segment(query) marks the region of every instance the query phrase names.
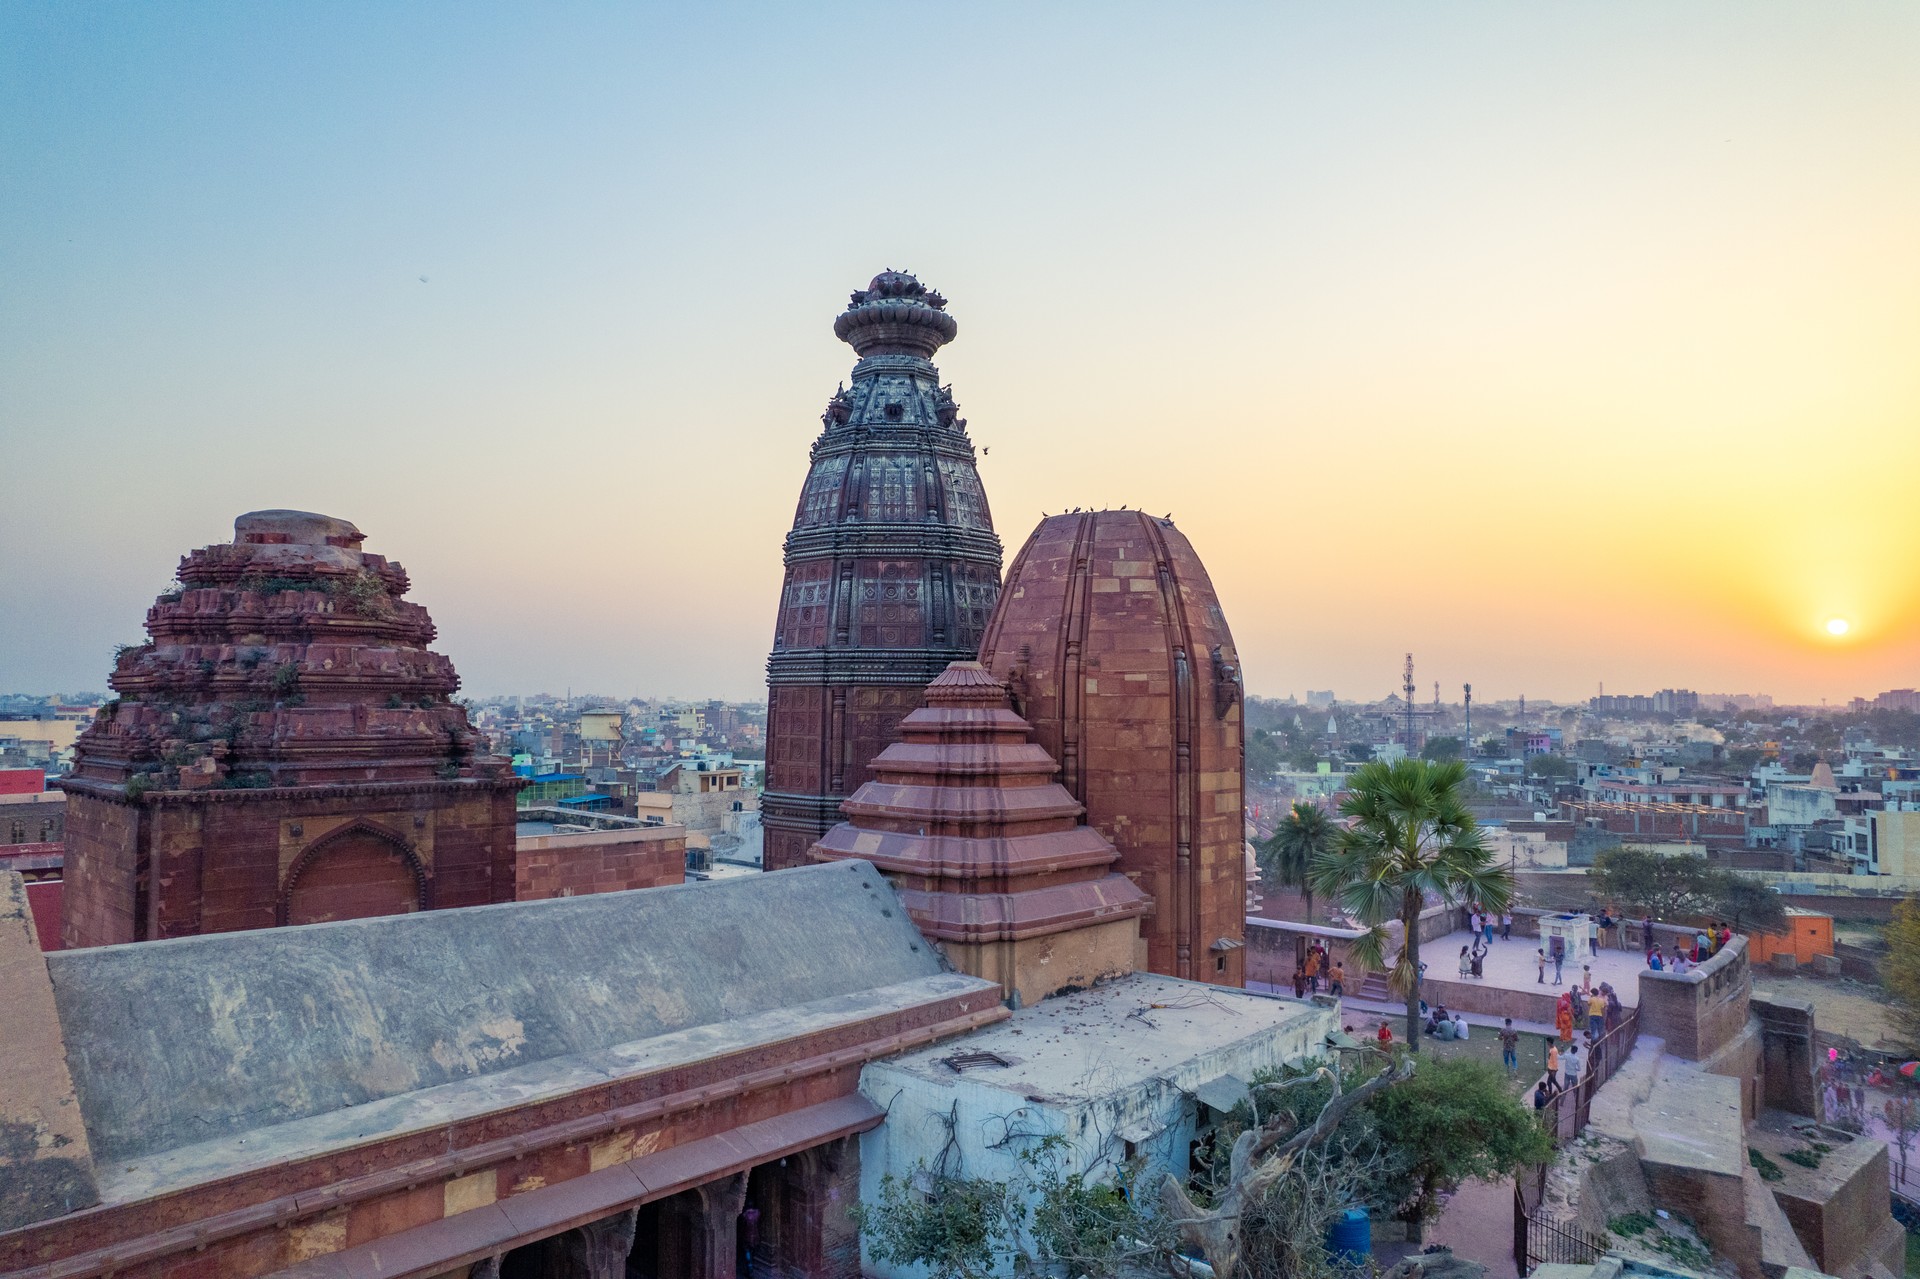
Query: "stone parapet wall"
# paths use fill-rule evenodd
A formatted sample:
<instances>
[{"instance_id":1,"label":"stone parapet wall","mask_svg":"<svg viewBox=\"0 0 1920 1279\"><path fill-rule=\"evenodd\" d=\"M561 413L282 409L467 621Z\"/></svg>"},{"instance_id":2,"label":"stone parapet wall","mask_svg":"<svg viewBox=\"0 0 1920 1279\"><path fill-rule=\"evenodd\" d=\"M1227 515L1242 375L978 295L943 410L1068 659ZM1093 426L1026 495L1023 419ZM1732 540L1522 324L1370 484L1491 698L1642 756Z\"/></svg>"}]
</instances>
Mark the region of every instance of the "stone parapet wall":
<instances>
[{"instance_id":1,"label":"stone parapet wall","mask_svg":"<svg viewBox=\"0 0 1920 1279\"><path fill-rule=\"evenodd\" d=\"M1751 992L1751 977L1745 937L1736 936L1719 954L1685 973L1643 971L1640 975L1638 1006L1642 1013L1642 1033L1664 1040L1668 1052L1693 1061L1709 1058L1736 1038L1746 1028Z\"/></svg>"},{"instance_id":2,"label":"stone parapet wall","mask_svg":"<svg viewBox=\"0 0 1920 1279\"><path fill-rule=\"evenodd\" d=\"M638 830L622 829L521 837L516 847L516 899L521 901L662 886L684 882L686 863L686 833L680 826L664 826Z\"/></svg>"}]
</instances>

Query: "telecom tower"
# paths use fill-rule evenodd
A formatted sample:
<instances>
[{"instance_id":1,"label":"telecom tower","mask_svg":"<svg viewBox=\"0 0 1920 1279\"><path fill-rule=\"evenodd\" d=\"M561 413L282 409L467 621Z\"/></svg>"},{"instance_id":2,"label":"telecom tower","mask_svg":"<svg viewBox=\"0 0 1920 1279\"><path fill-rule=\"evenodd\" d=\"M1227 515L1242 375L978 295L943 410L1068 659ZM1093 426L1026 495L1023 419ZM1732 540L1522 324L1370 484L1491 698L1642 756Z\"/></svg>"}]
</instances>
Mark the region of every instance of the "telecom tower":
<instances>
[{"instance_id":1,"label":"telecom tower","mask_svg":"<svg viewBox=\"0 0 1920 1279\"><path fill-rule=\"evenodd\" d=\"M1471 704L1472 687L1470 683L1463 684L1464 696L1465 724L1464 730L1464 752L1467 758L1472 759Z\"/></svg>"},{"instance_id":2,"label":"telecom tower","mask_svg":"<svg viewBox=\"0 0 1920 1279\"><path fill-rule=\"evenodd\" d=\"M1413 677L1414 671L1413 655L1409 652L1405 657L1403 677L1403 689L1405 700L1405 745L1410 756L1416 751L1415 736L1415 725L1416 711L1415 704L1416 688Z\"/></svg>"}]
</instances>

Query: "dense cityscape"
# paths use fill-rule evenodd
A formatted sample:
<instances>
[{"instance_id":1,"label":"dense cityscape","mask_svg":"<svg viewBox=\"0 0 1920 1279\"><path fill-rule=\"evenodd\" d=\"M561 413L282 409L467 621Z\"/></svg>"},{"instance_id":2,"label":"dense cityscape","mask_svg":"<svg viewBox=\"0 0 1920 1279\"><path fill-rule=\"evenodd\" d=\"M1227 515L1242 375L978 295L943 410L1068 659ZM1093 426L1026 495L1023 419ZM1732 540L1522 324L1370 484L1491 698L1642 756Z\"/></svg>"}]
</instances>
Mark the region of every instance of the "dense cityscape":
<instances>
[{"instance_id":1,"label":"dense cityscape","mask_svg":"<svg viewBox=\"0 0 1920 1279\"><path fill-rule=\"evenodd\" d=\"M0 334L0 777L0 1279L1920 1279L1920 688L1914 280L1920 279L1920 9L1875 0L1816 7L1093 7L197 6L0 7L7 319Z\"/></svg>"}]
</instances>

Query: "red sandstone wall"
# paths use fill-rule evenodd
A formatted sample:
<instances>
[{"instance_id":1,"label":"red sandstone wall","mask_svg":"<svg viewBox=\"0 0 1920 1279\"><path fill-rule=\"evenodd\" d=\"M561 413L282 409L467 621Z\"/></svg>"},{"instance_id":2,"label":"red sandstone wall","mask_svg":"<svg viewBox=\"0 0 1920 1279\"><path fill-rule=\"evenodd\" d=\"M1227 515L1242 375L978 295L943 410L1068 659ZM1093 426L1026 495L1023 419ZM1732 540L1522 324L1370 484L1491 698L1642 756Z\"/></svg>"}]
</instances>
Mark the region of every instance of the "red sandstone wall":
<instances>
[{"instance_id":1,"label":"red sandstone wall","mask_svg":"<svg viewBox=\"0 0 1920 1279\"><path fill-rule=\"evenodd\" d=\"M924 703L922 686L858 686L849 688L784 685L770 687L768 791L808 795L846 796L872 778L871 761L900 738L900 721ZM769 870L809 864L808 848L842 818L835 803L816 821L792 814L777 800L762 805L765 864Z\"/></svg>"},{"instance_id":2,"label":"red sandstone wall","mask_svg":"<svg viewBox=\"0 0 1920 1279\"><path fill-rule=\"evenodd\" d=\"M75 794L69 796L61 932L65 947L91 946L133 941L139 936L137 911L140 820L142 810L134 806Z\"/></svg>"},{"instance_id":3,"label":"red sandstone wall","mask_svg":"<svg viewBox=\"0 0 1920 1279\"><path fill-rule=\"evenodd\" d=\"M517 898L522 901L679 884L685 879L685 838L675 838L617 843L567 843L538 848L542 840L523 842L517 856Z\"/></svg>"},{"instance_id":4,"label":"red sandstone wall","mask_svg":"<svg viewBox=\"0 0 1920 1279\"><path fill-rule=\"evenodd\" d=\"M1155 913L1142 924L1152 971L1238 987L1244 980L1244 950L1212 953L1216 940L1242 941L1245 930L1242 704L1233 671L1216 671L1211 651L1217 645L1227 666L1237 663L1233 641L1204 568L1187 540L1167 523L1129 510L1051 516L1037 527L1015 561L982 647L981 662L1015 690L1015 708L1034 725L1034 740L1061 762L1063 783L1087 808L1087 821L1120 849L1122 870L1155 900Z\"/></svg>"},{"instance_id":5,"label":"red sandstone wall","mask_svg":"<svg viewBox=\"0 0 1920 1279\"><path fill-rule=\"evenodd\" d=\"M71 947L277 926L290 890L311 871L332 901L306 919L356 917L398 906L389 858L365 849L359 856L369 874L362 882L325 853L327 837L354 823L386 837L394 848L404 848L426 873L428 908L461 907L515 899L513 789L456 782L382 786L205 792L147 797L142 805L119 804L80 794L71 795L64 938ZM146 849L135 846L143 813ZM143 851L148 883L139 884Z\"/></svg>"}]
</instances>

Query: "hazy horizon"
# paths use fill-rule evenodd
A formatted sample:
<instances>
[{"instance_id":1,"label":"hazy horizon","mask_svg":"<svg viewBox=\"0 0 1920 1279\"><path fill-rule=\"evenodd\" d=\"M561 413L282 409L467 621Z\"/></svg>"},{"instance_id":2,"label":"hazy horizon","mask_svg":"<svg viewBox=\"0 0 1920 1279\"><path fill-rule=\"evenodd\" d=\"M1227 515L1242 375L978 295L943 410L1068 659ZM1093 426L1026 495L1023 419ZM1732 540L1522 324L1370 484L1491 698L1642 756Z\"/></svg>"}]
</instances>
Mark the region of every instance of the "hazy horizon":
<instances>
[{"instance_id":1,"label":"hazy horizon","mask_svg":"<svg viewBox=\"0 0 1920 1279\"><path fill-rule=\"evenodd\" d=\"M1174 515L1213 575L1253 694L1385 697L1412 649L1421 697L1561 700L1680 687L1814 704L1920 684L1920 235L1920 7L1898 3L1182 9L1141 6L479 10L457 5L153 5L0 8L0 274L0 474L0 692L94 691L186 551L226 539L241 511L284 506L349 518L408 572L471 696L592 688L615 695L763 697L782 549L822 407L854 360L830 329L848 294L885 266L912 270L948 296L961 333L938 361L968 421L1008 562L1044 510L1125 504Z\"/></svg>"}]
</instances>

